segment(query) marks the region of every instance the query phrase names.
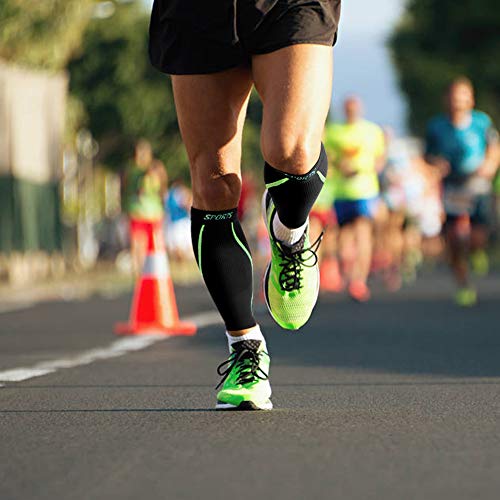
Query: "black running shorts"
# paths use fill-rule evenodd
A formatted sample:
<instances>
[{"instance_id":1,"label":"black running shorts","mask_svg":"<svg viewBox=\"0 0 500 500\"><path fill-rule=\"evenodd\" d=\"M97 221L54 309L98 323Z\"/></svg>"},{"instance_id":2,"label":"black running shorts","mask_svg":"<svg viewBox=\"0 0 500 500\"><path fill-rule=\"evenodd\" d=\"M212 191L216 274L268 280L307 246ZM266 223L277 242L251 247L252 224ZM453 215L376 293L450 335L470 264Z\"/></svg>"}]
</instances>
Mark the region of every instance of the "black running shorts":
<instances>
[{"instance_id":1,"label":"black running shorts","mask_svg":"<svg viewBox=\"0 0 500 500\"><path fill-rule=\"evenodd\" d=\"M340 12L341 0L155 0L151 16L149 51L152 64L161 71L170 74L207 74L225 70L249 63L252 55L268 53L291 45L305 43L331 46L335 43Z\"/></svg>"}]
</instances>

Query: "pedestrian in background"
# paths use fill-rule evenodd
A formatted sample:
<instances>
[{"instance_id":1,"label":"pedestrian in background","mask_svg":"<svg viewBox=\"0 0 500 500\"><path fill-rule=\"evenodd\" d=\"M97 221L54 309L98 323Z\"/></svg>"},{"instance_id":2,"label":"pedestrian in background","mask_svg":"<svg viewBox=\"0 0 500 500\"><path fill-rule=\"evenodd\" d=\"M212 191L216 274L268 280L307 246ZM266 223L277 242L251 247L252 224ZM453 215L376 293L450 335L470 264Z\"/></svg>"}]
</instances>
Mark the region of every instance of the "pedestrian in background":
<instances>
[{"instance_id":1,"label":"pedestrian in background","mask_svg":"<svg viewBox=\"0 0 500 500\"><path fill-rule=\"evenodd\" d=\"M334 172L332 179L335 199L334 205L340 230L339 241L339 249L342 266L348 282L348 291L353 299L363 302L370 298L370 291L367 284L372 259L374 220L379 202L379 189L378 172L384 167L385 139L381 127L364 119L362 102L359 97L353 96L346 99L344 103L345 123L328 124L325 133L325 146L330 154Z\"/></svg>"},{"instance_id":2,"label":"pedestrian in background","mask_svg":"<svg viewBox=\"0 0 500 500\"><path fill-rule=\"evenodd\" d=\"M176 264L183 265L188 259L192 258L192 254L190 224L190 209L192 202L192 194L190 189L181 178L176 178L172 182L165 199L165 226L166 244L169 255Z\"/></svg>"},{"instance_id":3,"label":"pedestrian in background","mask_svg":"<svg viewBox=\"0 0 500 500\"><path fill-rule=\"evenodd\" d=\"M148 249L152 244L154 238L161 238L163 215L163 198L167 184L167 176L165 168L162 162L154 159L150 143L145 140L141 140L136 144L134 160L127 169L124 178L125 210L129 218L130 239L131 253L135 275L140 272Z\"/></svg>"},{"instance_id":4,"label":"pedestrian in background","mask_svg":"<svg viewBox=\"0 0 500 500\"><path fill-rule=\"evenodd\" d=\"M446 213L445 234L451 266L457 285L455 300L459 306L473 306L477 300L477 292L470 282L468 261L469 257L477 274L486 274L488 270L488 259L485 249L487 244L489 228L492 222L492 181L498 168L500 157L498 134L489 115L475 109L475 101L473 84L468 78L461 77L454 80L448 88L445 97L445 113L433 118L428 125L426 139L426 155L427 161L443 171L444 179L444 209Z\"/></svg>"}]
</instances>

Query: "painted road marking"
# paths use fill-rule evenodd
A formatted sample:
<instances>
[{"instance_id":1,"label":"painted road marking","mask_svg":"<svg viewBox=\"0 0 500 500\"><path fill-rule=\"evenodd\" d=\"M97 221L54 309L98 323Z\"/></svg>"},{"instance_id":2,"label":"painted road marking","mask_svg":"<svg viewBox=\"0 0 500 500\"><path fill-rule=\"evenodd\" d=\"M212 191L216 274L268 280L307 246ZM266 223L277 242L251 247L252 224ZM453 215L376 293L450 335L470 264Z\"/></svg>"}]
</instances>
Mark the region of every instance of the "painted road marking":
<instances>
[{"instance_id":1,"label":"painted road marking","mask_svg":"<svg viewBox=\"0 0 500 500\"><path fill-rule=\"evenodd\" d=\"M61 369L73 368L79 366L87 365L96 361L109 359L119 357L131 352L141 350L170 337L165 335L156 335L143 335L135 337L122 338L112 343L107 347L91 349L72 356L38 363L31 367L24 367L16 368L0 372L0 382L18 382L34 378L53 373ZM185 320L193 322L200 328L222 323L220 316L216 311L207 311L190 317Z\"/></svg>"},{"instance_id":2,"label":"painted road marking","mask_svg":"<svg viewBox=\"0 0 500 500\"><path fill-rule=\"evenodd\" d=\"M37 304L34 302L24 302L20 303L16 303L7 305L0 305L0 314L14 312L28 309L32 307Z\"/></svg>"},{"instance_id":3,"label":"painted road marking","mask_svg":"<svg viewBox=\"0 0 500 500\"><path fill-rule=\"evenodd\" d=\"M207 311L185 318L185 322L186 321L194 322L198 328L201 328L214 325L223 323L222 319L220 315L217 311Z\"/></svg>"}]
</instances>

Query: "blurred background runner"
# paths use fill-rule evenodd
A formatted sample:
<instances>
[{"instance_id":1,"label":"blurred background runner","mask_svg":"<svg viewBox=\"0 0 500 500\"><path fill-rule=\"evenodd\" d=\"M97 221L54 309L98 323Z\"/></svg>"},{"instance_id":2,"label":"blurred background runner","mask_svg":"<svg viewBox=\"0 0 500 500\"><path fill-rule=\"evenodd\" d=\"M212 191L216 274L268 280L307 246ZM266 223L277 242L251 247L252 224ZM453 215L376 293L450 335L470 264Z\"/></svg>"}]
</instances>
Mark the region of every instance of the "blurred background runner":
<instances>
[{"instance_id":1,"label":"blurred background runner","mask_svg":"<svg viewBox=\"0 0 500 500\"><path fill-rule=\"evenodd\" d=\"M393 291L398 291L403 282L412 283L416 278L416 271L424 256L436 257L442 249L440 236L443 219L440 184L441 178L438 171L423 160L418 141L396 137L392 130L386 128L387 160L380 177L382 199L388 210L388 214L378 246L381 254L377 258L382 261L381 270L386 287Z\"/></svg>"},{"instance_id":2,"label":"blurred background runner","mask_svg":"<svg viewBox=\"0 0 500 500\"><path fill-rule=\"evenodd\" d=\"M320 265L320 291L339 292L343 289L344 285L340 270L337 252L338 244L338 226L335 211L333 206L334 202L334 192L333 169L329 168L328 173L323 188L310 213L310 227L311 237L314 241L323 233L323 238L322 243L318 250L318 257Z\"/></svg>"},{"instance_id":3,"label":"blurred background runner","mask_svg":"<svg viewBox=\"0 0 500 500\"><path fill-rule=\"evenodd\" d=\"M188 261L192 259L189 210L192 202L192 195L191 191L182 178L176 178L172 182L165 198L165 239L167 248L169 255L174 262L181 266Z\"/></svg>"},{"instance_id":4,"label":"blurred background runner","mask_svg":"<svg viewBox=\"0 0 500 500\"><path fill-rule=\"evenodd\" d=\"M124 176L125 207L130 223L130 240L134 271L137 275L140 271L148 248L153 238L161 238L163 215L163 199L167 185L167 176L165 168L162 162L154 159L150 143L141 139L136 145L134 161L128 168Z\"/></svg>"},{"instance_id":5,"label":"blurred background runner","mask_svg":"<svg viewBox=\"0 0 500 500\"><path fill-rule=\"evenodd\" d=\"M381 260L381 270L386 287L393 291L398 291L402 284L401 271L403 260L405 243L404 236L405 223L407 219L407 193L406 186L412 173L412 161L406 143L396 138L393 129L385 128L385 134L387 153L386 163L383 170L380 174L381 199L387 208L387 212L383 229L379 234L380 241L377 246L379 248L378 255L379 263Z\"/></svg>"},{"instance_id":6,"label":"blurred background runner","mask_svg":"<svg viewBox=\"0 0 500 500\"><path fill-rule=\"evenodd\" d=\"M325 144L334 168L332 179L335 200L334 205L340 230L339 235L339 250L343 273L348 283L348 291L352 298L361 302L370 299L370 291L367 285L367 280L371 263L373 243L373 223L378 207L379 185L377 173L383 167L385 148L383 130L377 125L363 119L363 108L360 97L348 97L344 103L345 123L328 124L325 131Z\"/></svg>"},{"instance_id":7,"label":"blurred background runner","mask_svg":"<svg viewBox=\"0 0 500 500\"><path fill-rule=\"evenodd\" d=\"M475 109L474 89L471 81L463 76L454 80L448 88L445 101L446 109L445 113L434 118L428 124L426 140L426 159L441 170L444 176L444 207L446 214L446 227L445 234L451 266L457 285L455 300L460 306L470 306L476 303L477 293L469 278L469 257L473 268L477 274L484 275L488 273L489 264L486 249L488 234L492 221L492 181L498 168L499 158L498 134L489 115Z\"/></svg>"}]
</instances>

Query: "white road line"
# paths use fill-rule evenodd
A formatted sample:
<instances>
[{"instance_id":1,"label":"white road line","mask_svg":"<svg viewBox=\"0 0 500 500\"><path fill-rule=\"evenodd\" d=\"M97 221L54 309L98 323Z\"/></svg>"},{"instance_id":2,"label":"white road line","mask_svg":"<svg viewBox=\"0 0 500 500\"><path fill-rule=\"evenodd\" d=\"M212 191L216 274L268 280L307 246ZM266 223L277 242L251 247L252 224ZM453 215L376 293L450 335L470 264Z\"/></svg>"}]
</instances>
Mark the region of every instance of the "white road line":
<instances>
[{"instance_id":1,"label":"white road line","mask_svg":"<svg viewBox=\"0 0 500 500\"><path fill-rule=\"evenodd\" d=\"M16 368L0 372L0 382L18 382L53 373L61 369L65 369L89 364L99 360L109 359L118 357L130 352L141 350L157 342L169 338L169 336L161 335L145 335L141 336L122 338L115 341L106 347L88 350L75 355L64 358L42 362L38 363L31 367L26 367ZM216 311L207 311L185 319L194 322L201 328L212 325L222 323L220 316Z\"/></svg>"},{"instance_id":2,"label":"white road line","mask_svg":"<svg viewBox=\"0 0 500 500\"><path fill-rule=\"evenodd\" d=\"M15 303L8 305L0 305L0 314L13 312L28 309L32 307L37 304L34 302L24 302L20 303Z\"/></svg>"},{"instance_id":3,"label":"white road line","mask_svg":"<svg viewBox=\"0 0 500 500\"><path fill-rule=\"evenodd\" d=\"M214 325L223 323L222 319L220 315L217 311L207 311L188 317L186 317L185 320L186 321L194 322L198 328L201 328Z\"/></svg>"}]
</instances>

